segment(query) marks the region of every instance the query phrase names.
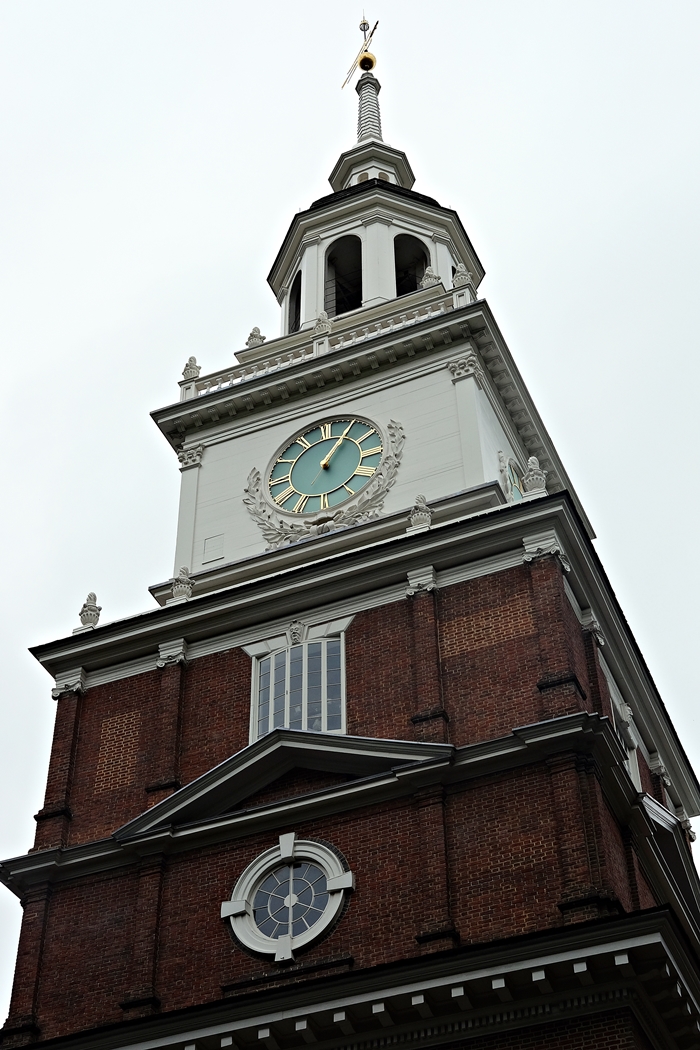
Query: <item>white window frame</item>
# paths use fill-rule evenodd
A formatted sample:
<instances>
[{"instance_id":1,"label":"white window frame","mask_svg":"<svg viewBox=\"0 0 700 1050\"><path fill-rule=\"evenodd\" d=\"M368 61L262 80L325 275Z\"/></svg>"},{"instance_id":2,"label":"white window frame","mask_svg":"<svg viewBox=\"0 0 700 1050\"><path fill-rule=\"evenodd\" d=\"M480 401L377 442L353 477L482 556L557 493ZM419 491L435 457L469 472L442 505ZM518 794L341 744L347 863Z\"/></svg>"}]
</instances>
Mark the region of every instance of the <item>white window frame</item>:
<instances>
[{"instance_id":1,"label":"white window frame","mask_svg":"<svg viewBox=\"0 0 700 1050\"><path fill-rule=\"evenodd\" d=\"M298 839L292 831L279 836L279 844L265 851L252 861L237 880L230 899L222 903L220 913L222 919L229 922L234 936L246 947L257 954L273 956L276 961L293 960L295 951L323 935L340 915L347 895L355 889L355 878L339 854L320 841ZM282 864L309 861L321 869L327 880L328 901L321 918L302 934L281 936L274 939L264 935L255 922L254 904L256 892L267 875Z\"/></svg>"},{"instance_id":2,"label":"white window frame","mask_svg":"<svg viewBox=\"0 0 700 1050\"><path fill-rule=\"evenodd\" d=\"M251 744L276 728L290 728L290 654L294 648L303 647L303 678L302 695L303 717L306 721L308 709L307 689L308 646L316 642L322 643L322 699L322 732L328 732L334 735L344 735L346 731L346 689L345 632L354 617L340 619L310 626L294 621L284 634L276 634L259 642L244 647L244 651L252 657L249 738ZM258 736L259 686L261 662L269 658L274 667L275 657L284 655L285 661L284 718L281 725L273 726L272 688L267 730ZM338 640L340 644L340 728L327 730L327 641ZM302 731L318 731L302 725Z\"/></svg>"},{"instance_id":3,"label":"white window frame","mask_svg":"<svg viewBox=\"0 0 700 1050\"><path fill-rule=\"evenodd\" d=\"M616 732L627 752L627 766L632 782L639 792L643 790L641 779L637 752L641 744L641 740L635 726L632 711L626 702L609 666L600 652L598 652L599 663L607 682L610 695L613 717L612 721Z\"/></svg>"}]
</instances>

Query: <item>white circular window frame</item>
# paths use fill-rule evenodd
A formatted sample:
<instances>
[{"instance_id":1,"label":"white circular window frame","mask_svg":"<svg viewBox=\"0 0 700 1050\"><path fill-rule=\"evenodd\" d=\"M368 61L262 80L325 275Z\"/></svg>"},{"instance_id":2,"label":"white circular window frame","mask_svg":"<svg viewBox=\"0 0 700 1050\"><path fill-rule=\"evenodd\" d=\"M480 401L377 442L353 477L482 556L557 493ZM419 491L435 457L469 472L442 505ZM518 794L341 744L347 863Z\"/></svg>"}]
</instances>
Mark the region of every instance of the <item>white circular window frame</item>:
<instances>
[{"instance_id":1,"label":"white circular window frame","mask_svg":"<svg viewBox=\"0 0 700 1050\"><path fill-rule=\"evenodd\" d=\"M221 904L221 918L229 921L235 937L246 947L255 953L274 956L275 961L293 960L295 951L321 936L337 918L344 903L346 892L354 890L354 873L345 869L338 855L326 845L312 840L297 839L294 832L279 836L279 844L261 853L244 871L234 886L231 898ZM281 864L308 861L316 864L325 873L329 897L328 904L319 920L302 934L297 936L290 935L274 938L263 935L255 923L253 912L253 902L261 881Z\"/></svg>"}]
</instances>

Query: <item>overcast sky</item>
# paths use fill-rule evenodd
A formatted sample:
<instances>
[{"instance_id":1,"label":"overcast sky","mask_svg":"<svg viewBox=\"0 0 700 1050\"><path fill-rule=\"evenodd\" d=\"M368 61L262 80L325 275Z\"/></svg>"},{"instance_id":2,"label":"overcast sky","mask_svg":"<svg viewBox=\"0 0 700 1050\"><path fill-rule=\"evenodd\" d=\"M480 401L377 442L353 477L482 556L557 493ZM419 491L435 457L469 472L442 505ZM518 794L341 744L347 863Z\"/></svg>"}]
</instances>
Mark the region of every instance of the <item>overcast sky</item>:
<instances>
[{"instance_id":1,"label":"overcast sky","mask_svg":"<svg viewBox=\"0 0 700 1050\"><path fill-rule=\"evenodd\" d=\"M44 789L55 708L48 679L26 647L70 633L87 591L96 590L106 621L154 607L146 586L172 575L179 478L176 458L149 418L149 411L177 399L182 366L193 353L208 371L230 365L254 324L270 337L279 333L278 307L265 279L293 214L330 190L326 181L339 153L354 143L357 95L339 86L359 44L361 7L337 0L254 3L209 0L1 0L0 9L0 339L2 357L4 614L0 719L0 857L30 849ZM696 684L700 635L698 412L698 286L700 282L699 5L696 0L528 0L372 0L366 16L381 19L375 45L385 139L407 152L417 177L416 189L457 210L488 273L482 287L597 533L596 547L692 761L700 769ZM21 910L14 897L0 887L0 1024L6 1012Z\"/></svg>"}]
</instances>

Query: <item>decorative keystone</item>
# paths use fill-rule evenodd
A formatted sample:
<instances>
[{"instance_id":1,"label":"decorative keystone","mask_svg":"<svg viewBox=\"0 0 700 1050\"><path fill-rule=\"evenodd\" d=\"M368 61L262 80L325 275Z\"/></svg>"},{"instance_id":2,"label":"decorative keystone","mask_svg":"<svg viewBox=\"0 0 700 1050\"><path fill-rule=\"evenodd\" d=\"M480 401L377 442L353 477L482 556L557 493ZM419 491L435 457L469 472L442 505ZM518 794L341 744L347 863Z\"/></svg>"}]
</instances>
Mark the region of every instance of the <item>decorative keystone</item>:
<instances>
[{"instance_id":1,"label":"decorative keystone","mask_svg":"<svg viewBox=\"0 0 700 1050\"><path fill-rule=\"evenodd\" d=\"M86 675L83 667L79 667L67 671L55 677L55 686L52 690L52 698L57 699L62 695L70 692L80 694L84 692L86 688Z\"/></svg>"},{"instance_id":2,"label":"decorative keystone","mask_svg":"<svg viewBox=\"0 0 700 1050\"><path fill-rule=\"evenodd\" d=\"M185 601L191 598L193 589L195 582L191 577L189 568L184 566L180 568L178 575L171 580L172 588L172 601Z\"/></svg>"},{"instance_id":3,"label":"decorative keystone","mask_svg":"<svg viewBox=\"0 0 700 1050\"><path fill-rule=\"evenodd\" d=\"M289 641L293 646L302 642L306 632L306 627L300 620L294 620L290 622L288 630Z\"/></svg>"},{"instance_id":4,"label":"decorative keystone","mask_svg":"<svg viewBox=\"0 0 700 1050\"><path fill-rule=\"evenodd\" d=\"M523 488L528 495L546 495L546 472L540 468L538 457L532 456L528 460L527 469L522 478L522 484Z\"/></svg>"},{"instance_id":5,"label":"decorative keystone","mask_svg":"<svg viewBox=\"0 0 700 1050\"><path fill-rule=\"evenodd\" d=\"M424 289L435 286L441 283L441 279L434 271L430 265L425 270L423 277L420 283L420 287Z\"/></svg>"},{"instance_id":6,"label":"decorative keystone","mask_svg":"<svg viewBox=\"0 0 700 1050\"><path fill-rule=\"evenodd\" d=\"M193 380L199 377L201 370L201 366L197 364L196 358L194 356L190 356L183 370L183 379L187 381Z\"/></svg>"},{"instance_id":7,"label":"decorative keystone","mask_svg":"<svg viewBox=\"0 0 700 1050\"><path fill-rule=\"evenodd\" d=\"M408 572L407 576L409 585L405 593L409 597L417 594L426 593L437 590L437 580L435 570L433 566L426 566L419 569Z\"/></svg>"},{"instance_id":8,"label":"decorative keystone","mask_svg":"<svg viewBox=\"0 0 700 1050\"><path fill-rule=\"evenodd\" d=\"M429 506L424 495L420 494L416 497L414 505L409 514L409 519L411 528L419 528L424 529L430 527L432 520L433 512Z\"/></svg>"},{"instance_id":9,"label":"decorative keystone","mask_svg":"<svg viewBox=\"0 0 700 1050\"><path fill-rule=\"evenodd\" d=\"M178 451L178 458L181 471L200 466L205 447L202 443L184 450Z\"/></svg>"},{"instance_id":10,"label":"decorative keystone","mask_svg":"<svg viewBox=\"0 0 700 1050\"><path fill-rule=\"evenodd\" d=\"M245 345L249 348L254 348L261 345L265 342L266 337L261 334L260 328L256 326L252 329Z\"/></svg>"},{"instance_id":11,"label":"decorative keystone","mask_svg":"<svg viewBox=\"0 0 700 1050\"><path fill-rule=\"evenodd\" d=\"M325 310L321 310L318 315L316 323L313 329L313 335L321 337L330 334L332 329L332 322Z\"/></svg>"},{"instance_id":12,"label":"decorative keystone","mask_svg":"<svg viewBox=\"0 0 700 1050\"><path fill-rule=\"evenodd\" d=\"M81 609L79 615L81 623L83 628L94 628L97 624L99 620L101 609L96 603L96 594L90 591L87 596L86 600Z\"/></svg>"}]
</instances>

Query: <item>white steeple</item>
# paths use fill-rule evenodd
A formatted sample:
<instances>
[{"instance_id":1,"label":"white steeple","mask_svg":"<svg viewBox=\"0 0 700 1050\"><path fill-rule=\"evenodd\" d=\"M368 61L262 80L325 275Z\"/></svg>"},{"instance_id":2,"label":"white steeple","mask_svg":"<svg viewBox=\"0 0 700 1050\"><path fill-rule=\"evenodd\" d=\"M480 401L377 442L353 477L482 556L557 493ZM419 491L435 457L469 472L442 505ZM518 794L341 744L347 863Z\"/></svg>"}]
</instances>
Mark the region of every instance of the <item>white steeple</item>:
<instances>
[{"instance_id":1,"label":"white steeple","mask_svg":"<svg viewBox=\"0 0 700 1050\"><path fill-rule=\"evenodd\" d=\"M381 86L371 72L364 72L356 86L356 90L359 96L358 129L358 142L370 139L376 139L382 142L381 119L378 96Z\"/></svg>"},{"instance_id":2,"label":"white steeple","mask_svg":"<svg viewBox=\"0 0 700 1050\"><path fill-rule=\"evenodd\" d=\"M469 284L460 293L468 302L483 276L483 269L456 214L431 198L413 192L414 176L405 153L384 142L378 96L381 87L374 74L376 58L363 48L347 78L359 67L357 143L340 156L329 178L334 193L314 202L308 210L296 214L268 278L282 308L282 336L329 325L328 319L386 303L431 285L451 289L454 276L458 285ZM247 361L251 355L246 349L239 358Z\"/></svg>"},{"instance_id":3,"label":"white steeple","mask_svg":"<svg viewBox=\"0 0 700 1050\"><path fill-rule=\"evenodd\" d=\"M405 153L385 143L382 136L381 117L378 96L381 86L371 71L365 70L355 87L359 97L358 116L358 138L356 146L341 155L329 178L332 187L335 192L370 179L378 179L392 183L406 189L412 189L415 179Z\"/></svg>"}]
</instances>

